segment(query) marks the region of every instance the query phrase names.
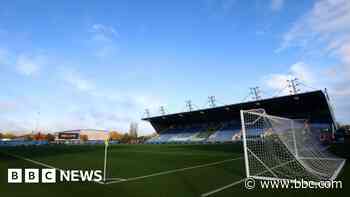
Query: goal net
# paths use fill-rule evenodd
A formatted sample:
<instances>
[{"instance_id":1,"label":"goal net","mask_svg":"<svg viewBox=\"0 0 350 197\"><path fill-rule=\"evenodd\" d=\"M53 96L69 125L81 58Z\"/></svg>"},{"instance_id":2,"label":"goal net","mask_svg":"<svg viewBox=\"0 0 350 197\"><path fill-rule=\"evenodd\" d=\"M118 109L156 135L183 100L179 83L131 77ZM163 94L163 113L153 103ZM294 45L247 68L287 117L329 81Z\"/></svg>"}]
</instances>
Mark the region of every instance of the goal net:
<instances>
[{"instance_id":1,"label":"goal net","mask_svg":"<svg viewBox=\"0 0 350 197\"><path fill-rule=\"evenodd\" d=\"M324 180L334 180L341 170L345 163L345 159L339 158L331 154L324 145L320 142L320 132L311 128L307 121L303 120L297 120L268 115L262 108L258 110L241 110L242 132L245 158L246 172L247 177L269 180L282 179L301 179L317 181Z\"/></svg>"}]
</instances>

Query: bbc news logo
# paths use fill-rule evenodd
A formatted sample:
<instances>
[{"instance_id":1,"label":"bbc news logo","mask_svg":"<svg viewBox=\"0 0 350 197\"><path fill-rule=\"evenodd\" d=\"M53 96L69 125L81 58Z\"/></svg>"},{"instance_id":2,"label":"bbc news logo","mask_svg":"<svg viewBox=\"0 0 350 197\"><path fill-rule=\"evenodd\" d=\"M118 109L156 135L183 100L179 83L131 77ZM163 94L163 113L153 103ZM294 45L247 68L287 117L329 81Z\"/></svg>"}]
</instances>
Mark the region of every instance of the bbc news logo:
<instances>
[{"instance_id":1,"label":"bbc news logo","mask_svg":"<svg viewBox=\"0 0 350 197\"><path fill-rule=\"evenodd\" d=\"M29 168L23 169L17 168L15 169L8 169L8 183L45 183L68 182L90 182L92 181L97 182L102 181L102 170L67 170L45 169L39 169Z\"/></svg>"}]
</instances>

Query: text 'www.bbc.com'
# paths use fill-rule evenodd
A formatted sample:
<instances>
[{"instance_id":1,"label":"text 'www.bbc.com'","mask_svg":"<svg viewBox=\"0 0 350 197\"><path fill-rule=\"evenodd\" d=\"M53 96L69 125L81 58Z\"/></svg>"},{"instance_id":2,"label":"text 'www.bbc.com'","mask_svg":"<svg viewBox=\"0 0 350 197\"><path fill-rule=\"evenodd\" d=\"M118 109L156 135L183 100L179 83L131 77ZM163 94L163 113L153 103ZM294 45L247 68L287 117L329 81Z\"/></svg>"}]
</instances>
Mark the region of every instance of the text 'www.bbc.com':
<instances>
[{"instance_id":1,"label":"text 'www.bbc.com'","mask_svg":"<svg viewBox=\"0 0 350 197\"><path fill-rule=\"evenodd\" d=\"M310 181L302 179L300 180L295 180L297 179L291 180L286 179L272 180L258 180L251 178L246 178L244 184L245 182L245 188L249 190L256 189L254 188L269 189L342 189L343 185L342 181L337 180L321 181Z\"/></svg>"}]
</instances>

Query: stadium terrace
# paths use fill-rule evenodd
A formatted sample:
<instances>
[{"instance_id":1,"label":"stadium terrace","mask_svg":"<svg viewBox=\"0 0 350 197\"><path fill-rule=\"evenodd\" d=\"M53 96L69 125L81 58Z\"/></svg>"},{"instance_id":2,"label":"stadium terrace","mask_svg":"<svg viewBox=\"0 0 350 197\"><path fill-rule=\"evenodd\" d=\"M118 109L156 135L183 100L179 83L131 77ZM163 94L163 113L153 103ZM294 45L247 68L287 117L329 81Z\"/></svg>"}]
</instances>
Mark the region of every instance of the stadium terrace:
<instances>
[{"instance_id":1,"label":"stadium terrace","mask_svg":"<svg viewBox=\"0 0 350 197\"><path fill-rule=\"evenodd\" d=\"M241 127L240 110L258 109L260 108L265 110L267 114L294 119L303 119L308 120L311 127L316 128L330 134L337 127L336 122L330 102L326 92L319 90L315 91L284 96L247 102L211 108L152 117L142 119L150 122L159 135L147 141L147 143L190 143L194 142L209 143L218 143L236 141L241 140Z\"/></svg>"}]
</instances>

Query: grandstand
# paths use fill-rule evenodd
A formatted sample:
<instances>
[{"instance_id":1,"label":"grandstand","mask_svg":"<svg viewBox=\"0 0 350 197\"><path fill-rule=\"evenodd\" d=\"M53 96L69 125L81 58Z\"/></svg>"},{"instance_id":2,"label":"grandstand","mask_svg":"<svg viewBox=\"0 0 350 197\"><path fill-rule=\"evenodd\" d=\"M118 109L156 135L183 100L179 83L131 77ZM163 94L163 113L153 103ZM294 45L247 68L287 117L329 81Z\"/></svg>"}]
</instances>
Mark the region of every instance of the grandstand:
<instances>
[{"instance_id":1,"label":"grandstand","mask_svg":"<svg viewBox=\"0 0 350 197\"><path fill-rule=\"evenodd\" d=\"M241 140L240 110L244 110L262 108L269 114L294 119L307 119L312 127L319 130L328 130L333 131L336 127L336 122L334 117L332 108L330 105L328 96L322 90L296 94L253 101L222 106L192 111L144 118L145 121L149 121L159 135L147 141L146 143L160 144L161 143L221 143L239 141Z\"/></svg>"}]
</instances>

